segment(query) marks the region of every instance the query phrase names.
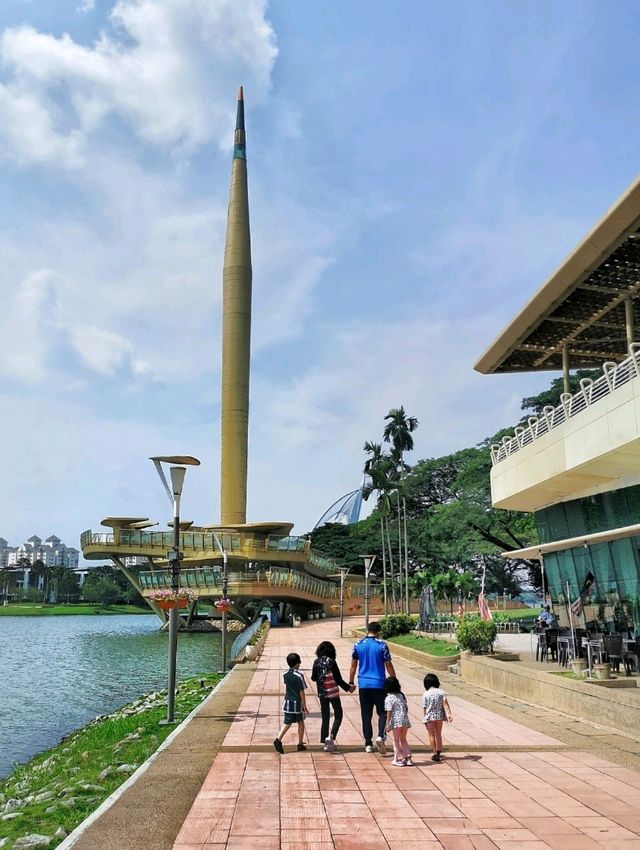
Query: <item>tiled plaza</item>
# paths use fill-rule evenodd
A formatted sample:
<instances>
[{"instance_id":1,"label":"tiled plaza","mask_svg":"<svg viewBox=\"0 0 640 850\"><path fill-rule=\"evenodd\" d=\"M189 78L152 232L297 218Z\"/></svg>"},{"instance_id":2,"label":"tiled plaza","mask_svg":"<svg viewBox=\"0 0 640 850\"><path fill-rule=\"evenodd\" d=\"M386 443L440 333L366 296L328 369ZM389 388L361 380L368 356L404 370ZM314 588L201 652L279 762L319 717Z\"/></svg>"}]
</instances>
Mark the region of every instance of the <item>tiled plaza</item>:
<instances>
[{"instance_id":1,"label":"tiled plaza","mask_svg":"<svg viewBox=\"0 0 640 850\"><path fill-rule=\"evenodd\" d=\"M279 756L271 745L281 722L282 678L286 653L295 649L302 657L302 671L309 674L316 645L327 638L335 643L343 676L348 677L351 641L340 641L336 622L323 620L298 629L272 629L254 675L223 744L177 838L173 850L345 850L440 850L640 850L640 773L588 752L568 751L560 741L457 696L449 697L455 722L445 725L445 758L442 764L432 763L421 718L422 671L395 659L396 671L409 702L412 724L409 739L414 749L414 767L391 767L392 756L364 753L357 695L342 695L345 718L338 738L339 752L323 753L319 740L320 716L314 685L309 681L307 729L311 750L297 753L294 728L285 739L285 756Z\"/></svg>"}]
</instances>

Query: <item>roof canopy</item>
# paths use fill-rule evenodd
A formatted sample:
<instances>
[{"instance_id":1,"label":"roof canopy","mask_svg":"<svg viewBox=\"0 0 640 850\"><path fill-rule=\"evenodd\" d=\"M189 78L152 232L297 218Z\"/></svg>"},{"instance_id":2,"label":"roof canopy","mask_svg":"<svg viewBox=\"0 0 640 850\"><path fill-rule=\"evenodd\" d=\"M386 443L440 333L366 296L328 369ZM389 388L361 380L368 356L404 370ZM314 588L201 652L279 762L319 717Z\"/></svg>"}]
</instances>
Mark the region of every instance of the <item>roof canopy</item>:
<instances>
[{"instance_id":1,"label":"roof canopy","mask_svg":"<svg viewBox=\"0 0 640 850\"><path fill-rule=\"evenodd\" d=\"M563 347L567 349L570 368L600 367L607 360L619 361L627 357L626 311L633 310L633 325L637 328L640 320L640 178L638 178L503 331L473 367L483 374L502 372L524 372L562 369ZM627 300L631 302L631 307L624 307Z\"/></svg>"}]
</instances>

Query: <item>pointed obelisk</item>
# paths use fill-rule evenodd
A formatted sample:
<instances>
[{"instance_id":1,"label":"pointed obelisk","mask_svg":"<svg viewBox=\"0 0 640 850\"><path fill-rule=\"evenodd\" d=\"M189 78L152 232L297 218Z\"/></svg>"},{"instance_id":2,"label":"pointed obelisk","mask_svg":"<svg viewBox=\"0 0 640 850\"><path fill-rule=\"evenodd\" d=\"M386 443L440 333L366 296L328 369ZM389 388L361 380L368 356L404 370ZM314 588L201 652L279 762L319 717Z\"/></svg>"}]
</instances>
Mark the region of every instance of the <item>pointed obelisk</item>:
<instances>
[{"instance_id":1,"label":"pointed obelisk","mask_svg":"<svg viewBox=\"0 0 640 850\"><path fill-rule=\"evenodd\" d=\"M243 89L239 88L223 270L222 394L221 403L221 525L238 525L246 522L249 395L252 274L246 156Z\"/></svg>"}]
</instances>

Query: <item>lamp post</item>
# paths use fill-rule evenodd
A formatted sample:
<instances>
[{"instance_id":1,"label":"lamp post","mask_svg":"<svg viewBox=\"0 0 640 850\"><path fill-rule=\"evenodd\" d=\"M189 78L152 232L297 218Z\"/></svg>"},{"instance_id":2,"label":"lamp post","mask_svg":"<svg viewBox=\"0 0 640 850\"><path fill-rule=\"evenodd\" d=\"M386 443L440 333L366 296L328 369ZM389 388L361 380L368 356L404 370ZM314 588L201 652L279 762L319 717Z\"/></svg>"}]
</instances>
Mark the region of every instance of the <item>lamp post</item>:
<instances>
[{"instance_id":1,"label":"lamp post","mask_svg":"<svg viewBox=\"0 0 640 850\"><path fill-rule=\"evenodd\" d=\"M214 539L222 555L223 563L222 586L222 597L220 609L221 611L221 637L222 673L226 673L227 663L227 621L228 601L227 597L228 587L228 557L227 552L218 535L214 533Z\"/></svg>"},{"instance_id":2,"label":"lamp post","mask_svg":"<svg viewBox=\"0 0 640 850\"><path fill-rule=\"evenodd\" d=\"M167 553L167 559L171 566L171 589L177 593L180 585L180 561L182 557L180 550L180 503L186 472L186 466L200 466L200 460L190 456L157 456L150 458L154 464L173 507L173 548ZM169 614L168 684L166 724L174 723L175 704L176 670L178 627L178 612L177 601L175 606L170 609ZM171 464L169 471L170 475L171 486L168 482L162 464Z\"/></svg>"},{"instance_id":3,"label":"lamp post","mask_svg":"<svg viewBox=\"0 0 640 850\"><path fill-rule=\"evenodd\" d=\"M369 621L369 576L377 555L363 555L365 570L365 599L364 597L365 605L365 626L368 631Z\"/></svg>"},{"instance_id":4,"label":"lamp post","mask_svg":"<svg viewBox=\"0 0 640 850\"><path fill-rule=\"evenodd\" d=\"M350 567L339 567L339 574L328 576L330 578L339 578L340 582L340 637L343 637L344 602L344 585L347 574L350 572Z\"/></svg>"}]
</instances>

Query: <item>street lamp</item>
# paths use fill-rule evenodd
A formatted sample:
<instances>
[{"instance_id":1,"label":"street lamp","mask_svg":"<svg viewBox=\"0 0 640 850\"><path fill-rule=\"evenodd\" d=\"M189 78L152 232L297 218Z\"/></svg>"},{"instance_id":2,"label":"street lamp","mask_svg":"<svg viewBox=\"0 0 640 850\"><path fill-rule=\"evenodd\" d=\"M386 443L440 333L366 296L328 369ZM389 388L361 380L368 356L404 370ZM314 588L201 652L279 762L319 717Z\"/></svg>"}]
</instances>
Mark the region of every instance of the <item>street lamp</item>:
<instances>
[{"instance_id":1,"label":"street lamp","mask_svg":"<svg viewBox=\"0 0 640 850\"><path fill-rule=\"evenodd\" d=\"M350 567L339 567L339 575L333 575L328 578L340 578L340 637L343 638L344 600L344 585L347 574L350 572Z\"/></svg>"},{"instance_id":2,"label":"street lamp","mask_svg":"<svg viewBox=\"0 0 640 850\"><path fill-rule=\"evenodd\" d=\"M214 532L214 539L222 555L223 563L222 586L222 599L213 604L221 611L221 644L222 666L222 674L226 673L227 663L227 615L230 605L227 595L228 587L228 555L226 550L218 535Z\"/></svg>"},{"instance_id":3,"label":"street lamp","mask_svg":"<svg viewBox=\"0 0 640 850\"><path fill-rule=\"evenodd\" d=\"M369 576L372 568L377 556L375 555L363 555L365 570L365 626L368 631L369 621Z\"/></svg>"},{"instance_id":4,"label":"street lamp","mask_svg":"<svg viewBox=\"0 0 640 850\"><path fill-rule=\"evenodd\" d=\"M200 460L190 456L157 456L150 458L153 462L173 507L173 548L167 553L167 559L171 566L171 589L177 593L180 581L180 561L182 557L180 551L180 503L186 471L186 466L200 466ZM167 707L167 715L166 724L174 723L178 626L178 611L177 604L169 610L168 686ZM171 464L169 469L171 484L169 486L162 464Z\"/></svg>"}]
</instances>

